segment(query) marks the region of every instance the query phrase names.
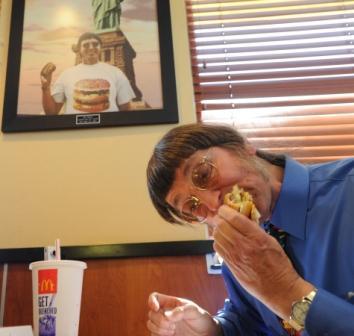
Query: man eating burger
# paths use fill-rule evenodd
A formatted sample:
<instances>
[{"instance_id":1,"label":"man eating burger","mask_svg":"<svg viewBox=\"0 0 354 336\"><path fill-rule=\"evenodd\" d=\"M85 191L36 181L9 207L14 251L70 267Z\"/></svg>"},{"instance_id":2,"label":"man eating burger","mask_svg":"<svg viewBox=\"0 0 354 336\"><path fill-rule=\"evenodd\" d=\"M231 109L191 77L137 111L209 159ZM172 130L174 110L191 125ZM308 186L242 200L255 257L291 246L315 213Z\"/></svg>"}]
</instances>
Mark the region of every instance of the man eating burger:
<instances>
[{"instance_id":1,"label":"man eating burger","mask_svg":"<svg viewBox=\"0 0 354 336\"><path fill-rule=\"evenodd\" d=\"M178 126L169 130L155 146L147 168L147 183L152 203L162 218L169 223L196 225L204 222L212 232L214 249L223 260L222 271L228 294L225 304L214 316L197 304L187 299L158 292L152 292L147 300L149 308L147 326L151 336L266 336L313 336L317 335L340 336L354 336L354 302L352 294L354 287L354 227L353 223L354 211L354 158L350 158L318 164L302 164L287 155L256 149L235 128L220 124L199 123ZM202 290L203 284L195 283L197 290Z\"/></svg>"}]
</instances>

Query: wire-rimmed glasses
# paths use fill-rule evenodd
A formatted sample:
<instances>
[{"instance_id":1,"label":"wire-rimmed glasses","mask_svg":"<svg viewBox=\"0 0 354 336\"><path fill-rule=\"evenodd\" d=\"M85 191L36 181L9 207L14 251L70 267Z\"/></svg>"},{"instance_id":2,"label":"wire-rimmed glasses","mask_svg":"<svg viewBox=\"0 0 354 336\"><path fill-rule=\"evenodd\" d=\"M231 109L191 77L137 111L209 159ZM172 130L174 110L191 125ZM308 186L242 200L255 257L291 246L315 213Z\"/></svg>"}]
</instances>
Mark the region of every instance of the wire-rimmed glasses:
<instances>
[{"instance_id":1,"label":"wire-rimmed glasses","mask_svg":"<svg viewBox=\"0 0 354 336\"><path fill-rule=\"evenodd\" d=\"M210 159L208 153L200 159L202 160L193 168L191 175L191 182L194 187L199 190L209 190L215 185L218 175L218 171L216 166ZM192 194L183 204L180 211L181 218L182 218L188 222L198 222L203 223L208 216L209 212L209 208L205 204L200 201L201 200Z\"/></svg>"}]
</instances>

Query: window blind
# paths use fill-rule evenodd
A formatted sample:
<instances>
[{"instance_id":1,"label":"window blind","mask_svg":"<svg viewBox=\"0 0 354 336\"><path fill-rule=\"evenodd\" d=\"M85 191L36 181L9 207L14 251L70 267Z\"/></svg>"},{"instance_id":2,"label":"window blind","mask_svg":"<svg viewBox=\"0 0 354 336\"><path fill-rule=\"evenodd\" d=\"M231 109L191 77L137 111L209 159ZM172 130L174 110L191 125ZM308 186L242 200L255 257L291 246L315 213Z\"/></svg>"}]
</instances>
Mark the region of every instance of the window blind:
<instances>
[{"instance_id":1,"label":"window blind","mask_svg":"<svg viewBox=\"0 0 354 336\"><path fill-rule=\"evenodd\" d=\"M205 122L217 122L231 124L238 128L256 147L279 153L287 153L303 162L318 162L338 159L354 155L354 53L353 37L354 29L354 1L298 0L248 0L242 1L220 0L185 0L187 13L195 97L198 120Z\"/></svg>"}]
</instances>

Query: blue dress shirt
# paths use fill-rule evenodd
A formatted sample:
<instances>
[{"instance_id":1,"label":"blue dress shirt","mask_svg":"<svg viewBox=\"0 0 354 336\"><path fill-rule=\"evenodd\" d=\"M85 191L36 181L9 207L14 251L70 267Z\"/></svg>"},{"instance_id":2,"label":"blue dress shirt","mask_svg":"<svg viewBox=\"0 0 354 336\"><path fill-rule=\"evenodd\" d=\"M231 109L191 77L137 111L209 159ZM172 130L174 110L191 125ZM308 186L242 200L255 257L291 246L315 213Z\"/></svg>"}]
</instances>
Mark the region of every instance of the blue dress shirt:
<instances>
[{"instance_id":1,"label":"blue dress shirt","mask_svg":"<svg viewBox=\"0 0 354 336\"><path fill-rule=\"evenodd\" d=\"M303 165L287 157L283 182L279 196L271 218L272 223L288 233L286 248L286 252L298 273L305 279L317 287L318 291L307 315L305 326L305 330L302 335L335 336L354 336L354 159L347 159L323 164ZM229 297L225 302L224 308L215 316L220 322L225 336L234 336L241 335L245 336L262 335L283 336L287 335L282 326L277 316L264 305L245 291L233 276L227 266L223 264L223 273Z\"/></svg>"}]
</instances>

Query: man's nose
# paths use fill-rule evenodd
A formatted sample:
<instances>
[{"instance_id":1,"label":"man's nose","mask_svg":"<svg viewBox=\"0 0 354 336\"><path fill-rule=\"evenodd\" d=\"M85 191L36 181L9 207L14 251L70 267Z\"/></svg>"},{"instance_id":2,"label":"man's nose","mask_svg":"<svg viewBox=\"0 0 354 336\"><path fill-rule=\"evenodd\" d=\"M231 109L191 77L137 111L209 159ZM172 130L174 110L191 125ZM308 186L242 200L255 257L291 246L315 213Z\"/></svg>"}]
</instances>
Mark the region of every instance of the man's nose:
<instances>
[{"instance_id":1,"label":"man's nose","mask_svg":"<svg viewBox=\"0 0 354 336\"><path fill-rule=\"evenodd\" d=\"M214 213L216 213L218 209L221 205L222 204L222 200L220 198L220 190L199 190L197 195L196 195L202 203L206 205L209 210Z\"/></svg>"}]
</instances>

